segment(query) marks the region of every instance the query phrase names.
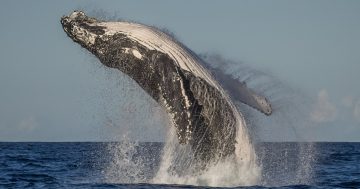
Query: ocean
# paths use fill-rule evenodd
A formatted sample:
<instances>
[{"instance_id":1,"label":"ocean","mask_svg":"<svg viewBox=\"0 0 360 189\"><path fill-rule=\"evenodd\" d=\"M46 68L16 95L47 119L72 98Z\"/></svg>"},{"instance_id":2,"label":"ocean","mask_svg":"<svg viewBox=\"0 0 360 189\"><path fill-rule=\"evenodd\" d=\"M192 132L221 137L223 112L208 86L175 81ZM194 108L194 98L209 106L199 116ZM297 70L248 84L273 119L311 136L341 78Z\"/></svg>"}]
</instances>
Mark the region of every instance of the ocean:
<instances>
[{"instance_id":1,"label":"ocean","mask_svg":"<svg viewBox=\"0 0 360 189\"><path fill-rule=\"evenodd\" d=\"M199 186L175 184L155 184L151 181L160 166L163 143L134 143L130 145L117 142L53 142L49 143L43 142L1 142L0 147L0 188L209 188L206 184ZM259 143L255 145L259 163L262 167L260 183L253 186L236 186L232 188L360 188L360 143L301 143L289 142L283 143L276 142L272 143Z\"/></svg>"}]
</instances>

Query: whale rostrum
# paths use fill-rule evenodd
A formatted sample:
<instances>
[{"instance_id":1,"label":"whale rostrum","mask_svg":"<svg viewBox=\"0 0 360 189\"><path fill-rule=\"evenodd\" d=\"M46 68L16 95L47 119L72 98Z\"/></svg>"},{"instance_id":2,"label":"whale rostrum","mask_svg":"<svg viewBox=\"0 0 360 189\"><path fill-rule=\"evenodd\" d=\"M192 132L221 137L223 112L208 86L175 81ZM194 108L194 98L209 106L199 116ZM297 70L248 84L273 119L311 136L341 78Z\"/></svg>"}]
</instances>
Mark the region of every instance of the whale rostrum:
<instances>
[{"instance_id":1,"label":"whale rostrum","mask_svg":"<svg viewBox=\"0 0 360 189\"><path fill-rule=\"evenodd\" d=\"M154 27L128 22L111 22L101 21L87 16L81 11L75 11L69 15L61 18L61 23L64 30L71 39L85 48L97 57L101 63L108 67L117 69L129 76L156 101L165 108L175 126L179 143L190 145L196 159L205 162L222 158L234 153L235 148L236 126L242 118L241 113L236 110L229 95L235 96L240 101L259 110L267 115L271 115L271 107L265 98L255 94L244 86L229 86L239 91L235 94L228 94L201 64L201 59L172 37Z\"/></svg>"}]
</instances>

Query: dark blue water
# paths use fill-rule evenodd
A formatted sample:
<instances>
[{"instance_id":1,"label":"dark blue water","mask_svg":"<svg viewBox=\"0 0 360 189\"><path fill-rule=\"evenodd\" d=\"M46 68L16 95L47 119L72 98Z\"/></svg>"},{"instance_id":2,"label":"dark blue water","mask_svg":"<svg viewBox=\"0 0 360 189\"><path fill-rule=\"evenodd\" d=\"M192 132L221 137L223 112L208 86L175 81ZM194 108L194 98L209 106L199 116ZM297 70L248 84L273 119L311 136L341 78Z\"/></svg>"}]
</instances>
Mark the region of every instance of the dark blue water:
<instances>
[{"instance_id":1,"label":"dark blue water","mask_svg":"<svg viewBox=\"0 0 360 189\"><path fill-rule=\"evenodd\" d=\"M109 181L109 166L114 165L114 154L111 148L115 143L0 143L0 188L199 188L194 186L173 185L137 184L128 184ZM262 186L240 187L236 188L267 188L271 187L288 188L360 188L360 143L262 143L255 146L259 158L259 162L263 165ZM161 151L163 144L159 143L140 143L129 161L136 161L140 158L145 166L139 174L145 180L149 180L155 173L159 165ZM120 173L126 171L126 167L117 169ZM125 174L126 178L131 182L132 177Z\"/></svg>"}]
</instances>

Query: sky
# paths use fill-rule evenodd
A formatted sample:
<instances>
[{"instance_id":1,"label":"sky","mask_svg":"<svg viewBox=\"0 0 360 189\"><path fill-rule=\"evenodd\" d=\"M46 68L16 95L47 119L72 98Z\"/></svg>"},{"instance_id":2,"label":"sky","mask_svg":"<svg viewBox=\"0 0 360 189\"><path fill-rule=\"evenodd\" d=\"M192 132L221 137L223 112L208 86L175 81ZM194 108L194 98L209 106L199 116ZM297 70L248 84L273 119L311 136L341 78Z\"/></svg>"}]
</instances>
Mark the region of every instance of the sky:
<instances>
[{"instance_id":1,"label":"sky","mask_svg":"<svg viewBox=\"0 0 360 189\"><path fill-rule=\"evenodd\" d=\"M346 1L320 0L287 1L283 0L271 1L172 1L4 1L0 3L0 141L92 141L115 140L127 135L137 140L152 141L162 141L166 134L166 120L160 107L127 77L116 71L103 67L92 55L70 40L63 31L60 24L60 17L68 14L75 10L83 10L95 16L126 19L168 29L184 44L197 53L216 53L229 60L242 63L275 77L290 89L303 94L293 98L304 98L308 105L298 113L279 108L278 112L288 112L287 116L281 113L274 114L273 118L260 117L256 126L259 140L270 141L295 141L299 140L320 141L360 141L360 54L360 1L350 0ZM298 104L290 104L287 109L297 109Z\"/></svg>"}]
</instances>

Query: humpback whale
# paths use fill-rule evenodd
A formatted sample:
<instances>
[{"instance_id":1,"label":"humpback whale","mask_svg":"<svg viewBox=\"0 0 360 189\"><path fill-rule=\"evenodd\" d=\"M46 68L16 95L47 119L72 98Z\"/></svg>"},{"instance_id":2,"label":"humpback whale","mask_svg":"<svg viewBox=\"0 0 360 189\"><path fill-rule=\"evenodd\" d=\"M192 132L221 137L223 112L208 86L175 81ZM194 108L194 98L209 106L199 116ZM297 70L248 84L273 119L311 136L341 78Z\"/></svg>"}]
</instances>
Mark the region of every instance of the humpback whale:
<instances>
[{"instance_id":1,"label":"humpback whale","mask_svg":"<svg viewBox=\"0 0 360 189\"><path fill-rule=\"evenodd\" d=\"M61 17L61 24L65 32L71 39L96 56L105 66L119 70L130 77L157 102L166 109L176 130L177 137L180 144L186 144L190 145L196 160L203 162L216 161L235 153L235 137L238 124L244 121L242 114L236 109L232 99L238 100L268 115L272 112L271 107L266 98L256 94L244 84L235 86L236 81L226 84L229 90L224 89L209 71L204 67L201 59L194 53L171 36L154 27L130 22L112 22L99 20L88 16L82 11L75 11L69 15ZM226 75L219 75L220 80Z\"/></svg>"}]
</instances>

